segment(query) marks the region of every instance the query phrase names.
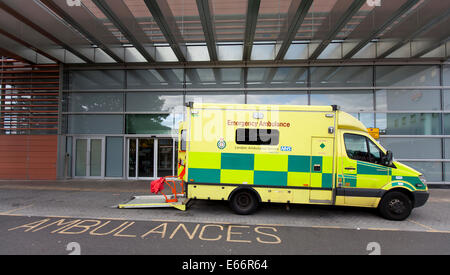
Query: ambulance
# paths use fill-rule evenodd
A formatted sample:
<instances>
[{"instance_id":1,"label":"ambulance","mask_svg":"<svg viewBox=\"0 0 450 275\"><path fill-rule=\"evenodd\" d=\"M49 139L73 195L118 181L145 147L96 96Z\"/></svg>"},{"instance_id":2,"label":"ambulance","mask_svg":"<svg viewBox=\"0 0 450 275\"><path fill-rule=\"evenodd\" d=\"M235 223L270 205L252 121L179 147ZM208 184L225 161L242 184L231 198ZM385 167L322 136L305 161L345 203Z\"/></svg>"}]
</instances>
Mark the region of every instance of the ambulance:
<instances>
[{"instance_id":1,"label":"ambulance","mask_svg":"<svg viewBox=\"0 0 450 275\"><path fill-rule=\"evenodd\" d=\"M183 180L187 199L218 200L227 200L235 213L244 215L253 213L261 203L312 204L377 208L382 217L391 220L404 220L409 216L413 208L423 206L429 197L428 190L424 176L414 169L394 160L392 152L382 147L369 133L365 126L351 115L342 111L337 105L327 106L264 105L240 104L210 104L188 102L184 121L180 123L178 150L178 177Z\"/></svg>"}]
</instances>

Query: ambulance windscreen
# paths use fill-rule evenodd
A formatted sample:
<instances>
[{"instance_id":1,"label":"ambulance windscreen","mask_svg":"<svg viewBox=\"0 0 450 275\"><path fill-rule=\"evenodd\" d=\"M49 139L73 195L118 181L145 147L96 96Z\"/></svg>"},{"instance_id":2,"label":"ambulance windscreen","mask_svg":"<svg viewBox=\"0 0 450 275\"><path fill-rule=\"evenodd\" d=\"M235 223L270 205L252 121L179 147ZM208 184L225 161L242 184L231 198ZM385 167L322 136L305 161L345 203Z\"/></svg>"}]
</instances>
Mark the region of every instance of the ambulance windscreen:
<instances>
[{"instance_id":1,"label":"ambulance windscreen","mask_svg":"<svg viewBox=\"0 0 450 275\"><path fill-rule=\"evenodd\" d=\"M236 135L235 140L236 144L247 145L279 145L279 131L274 129L258 129L240 128L236 130Z\"/></svg>"}]
</instances>

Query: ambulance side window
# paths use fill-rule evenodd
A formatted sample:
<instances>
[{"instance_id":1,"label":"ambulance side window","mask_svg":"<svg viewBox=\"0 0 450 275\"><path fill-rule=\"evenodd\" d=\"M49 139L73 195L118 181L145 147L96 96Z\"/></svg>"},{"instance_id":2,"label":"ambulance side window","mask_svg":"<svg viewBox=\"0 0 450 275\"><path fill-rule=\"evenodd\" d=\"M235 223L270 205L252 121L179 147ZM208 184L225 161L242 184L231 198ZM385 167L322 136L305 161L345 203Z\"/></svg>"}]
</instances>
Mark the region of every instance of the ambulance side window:
<instances>
[{"instance_id":1,"label":"ambulance side window","mask_svg":"<svg viewBox=\"0 0 450 275\"><path fill-rule=\"evenodd\" d=\"M279 131L274 129L257 129L241 128L236 130L236 135L235 140L236 144L249 145L279 145Z\"/></svg>"}]
</instances>

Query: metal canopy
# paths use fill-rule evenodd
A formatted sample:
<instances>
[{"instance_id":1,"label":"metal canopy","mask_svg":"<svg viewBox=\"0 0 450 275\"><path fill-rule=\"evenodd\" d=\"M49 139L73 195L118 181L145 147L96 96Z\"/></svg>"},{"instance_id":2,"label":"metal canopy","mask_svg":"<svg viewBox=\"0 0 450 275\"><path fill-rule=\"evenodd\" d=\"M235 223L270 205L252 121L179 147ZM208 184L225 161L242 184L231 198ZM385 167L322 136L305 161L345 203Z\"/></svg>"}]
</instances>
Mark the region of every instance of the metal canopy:
<instances>
[{"instance_id":1,"label":"metal canopy","mask_svg":"<svg viewBox=\"0 0 450 275\"><path fill-rule=\"evenodd\" d=\"M108 5L105 0L92 0L93 2L108 18L120 31L126 38L148 62L154 62L154 59L144 47L143 43L150 44L150 41L146 41L146 37L142 30L138 26L137 22L132 19L133 17L123 2L119 1L114 1L112 4L110 0Z\"/></svg>"},{"instance_id":2,"label":"metal canopy","mask_svg":"<svg viewBox=\"0 0 450 275\"><path fill-rule=\"evenodd\" d=\"M50 17L46 18L49 14L33 1L18 0L12 1L5 0L5 1L0 2L0 9L1 9L44 36L58 45L69 51L86 63L93 63L90 59L80 52L80 47L89 47L89 44L81 37L74 33L71 33L71 30L64 25L55 17ZM47 19L40 24L34 20L42 17ZM60 33L59 37L54 36L56 33ZM73 45L80 45L76 49ZM72 35L70 39L68 35Z\"/></svg>"},{"instance_id":3,"label":"metal canopy","mask_svg":"<svg viewBox=\"0 0 450 275\"><path fill-rule=\"evenodd\" d=\"M216 46L216 38L212 14L212 6L210 1L206 0L196 0L197 5L200 19L202 26L203 31L205 35L205 39L207 46L211 62L212 61L218 61L217 51Z\"/></svg>"},{"instance_id":4,"label":"metal canopy","mask_svg":"<svg viewBox=\"0 0 450 275\"><path fill-rule=\"evenodd\" d=\"M41 0L41 2L68 23L91 42L101 49L115 61L120 63L124 62L124 58L119 56L111 50L111 44L118 43L117 39L105 31L103 26L91 18L85 9L78 7L69 7L66 1L62 0Z\"/></svg>"},{"instance_id":5,"label":"metal canopy","mask_svg":"<svg viewBox=\"0 0 450 275\"><path fill-rule=\"evenodd\" d=\"M322 62L326 63L347 62L378 62L382 60L394 60L398 61L421 60L446 61L450 54L448 25L450 16L450 1L434 0L408 0L382 1L379 6L377 1L355 0L131 0L83 0L77 1L55 0L1 0L0 5L0 46L2 52L35 63L96 64L185 64L207 66L221 64L240 65L285 63L289 64ZM275 76L269 69L264 77L264 82L270 82ZM198 76L194 74L189 77L195 80Z\"/></svg>"},{"instance_id":6,"label":"metal canopy","mask_svg":"<svg viewBox=\"0 0 450 275\"><path fill-rule=\"evenodd\" d=\"M365 0L357 0L353 1L350 5L346 5L347 0L338 1L337 9L336 13L338 13L338 19L335 25L322 41L320 43L311 55L309 59L317 59L319 56L337 35L359 10L366 2ZM340 14L342 10L344 13Z\"/></svg>"},{"instance_id":7,"label":"metal canopy","mask_svg":"<svg viewBox=\"0 0 450 275\"><path fill-rule=\"evenodd\" d=\"M144 0L144 1L154 18L165 37L172 49L174 53L180 62L186 62L186 48L184 43L182 39L182 36L178 29L176 25L176 20L172 13L171 9L166 1L156 0Z\"/></svg>"},{"instance_id":8,"label":"metal canopy","mask_svg":"<svg viewBox=\"0 0 450 275\"><path fill-rule=\"evenodd\" d=\"M345 54L344 59L348 59L352 57L356 54L370 42L375 39L390 26L397 20L417 4L420 0L409 0L403 3L400 1L391 1L387 2L382 6L373 10L372 11L373 16L367 16L364 21L360 24L358 26L353 33L355 34L354 40L359 41L358 44ZM375 30L367 36L363 36L363 39L358 39L360 35L364 35L370 28L371 24L375 25ZM352 34L349 37L349 41L353 38Z\"/></svg>"},{"instance_id":9,"label":"metal canopy","mask_svg":"<svg viewBox=\"0 0 450 275\"><path fill-rule=\"evenodd\" d=\"M248 2L246 19L244 39L243 60L246 61L250 60L251 56L252 47L253 45L256 28L258 15L261 1L259 0L249 0Z\"/></svg>"},{"instance_id":10,"label":"metal canopy","mask_svg":"<svg viewBox=\"0 0 450 275\"><path fill-rule=\"evenodd\" d=\"M301 0L303 1L296 0L292 0L291 6L289 10L294 11L289 14L286 23L287 31L282 33L281 40L282 44L280 48L275 59L279 60L283 59L287 52L289 47L294 39L297 32L299 28L302 24L312 4L313 0Z\"/></svg>"}]
</instances>

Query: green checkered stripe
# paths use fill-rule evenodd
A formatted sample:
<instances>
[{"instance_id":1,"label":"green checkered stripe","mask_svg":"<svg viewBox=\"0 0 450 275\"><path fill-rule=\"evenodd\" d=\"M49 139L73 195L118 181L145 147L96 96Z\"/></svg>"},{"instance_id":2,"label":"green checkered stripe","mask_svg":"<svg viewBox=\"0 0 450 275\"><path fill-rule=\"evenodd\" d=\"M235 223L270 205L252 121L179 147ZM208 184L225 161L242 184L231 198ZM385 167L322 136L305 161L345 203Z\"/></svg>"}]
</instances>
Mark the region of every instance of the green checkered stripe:
<instances>
[{"instance_id":1,"label":"green checkered stripe","mask_svg":"<svg viewBox=\"0 0 450 275\"><path fill-rule=\"evenodd\" d=\"M250 184L262 186L308 186L322 188L332 188L332 157L291 155L265 154L216 153L190 152L188 158L188 182L205 183L244 184ZM312 167L317 164L321 167L321 171L313 171Z\"/></svg>"},{"instance_id":2,"label":"green checkered stripe","mask_svg":"<svg viewBox=\"0 0 450 275\"><path fill-rule=\"evenodd\" d=\"M362 176L367 175L373 176L373 178L380 176L381 182L385 181L384 180L383 176L388 176L391 172L390 170L391 168L375 164L365 162L357 161L356 171L355 169L352 173L344 173L344 175L338 175L338 181L344 183L343 185L344 187L365 187L364 184L368 180L364 179L362 183L360 181L358 186L358 178Z\"/></svg>"},{"instance_id":3,"label":"green checkered stripe","mask_svg":"<svg viewBox=\"0 0 450 275\"><path fill-rule=\"evenodd\" d=\"M426 189L425 185L423 185L418 177L408 176L402 176L400 181L397 179L395 175L392 175L392 168L370 163L365 162L357 161L357 169L351 173L347 173L338 176L338 181L343 183L343 187L355 187L366 188L368 187L373 188L373 186L364 186L367 182L367 178L358 181L358 177L370 175L374 180L378 177L380 185L379 188L388 183L387 181L389 180L393 182L392 186L403 186L413 191L417 189ZM420 183L419 187L415 186ZM404 184L405 181L409 184Z\"/></svg>"}]
</instances>

